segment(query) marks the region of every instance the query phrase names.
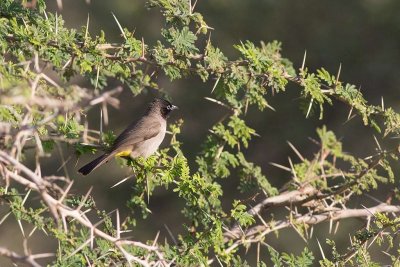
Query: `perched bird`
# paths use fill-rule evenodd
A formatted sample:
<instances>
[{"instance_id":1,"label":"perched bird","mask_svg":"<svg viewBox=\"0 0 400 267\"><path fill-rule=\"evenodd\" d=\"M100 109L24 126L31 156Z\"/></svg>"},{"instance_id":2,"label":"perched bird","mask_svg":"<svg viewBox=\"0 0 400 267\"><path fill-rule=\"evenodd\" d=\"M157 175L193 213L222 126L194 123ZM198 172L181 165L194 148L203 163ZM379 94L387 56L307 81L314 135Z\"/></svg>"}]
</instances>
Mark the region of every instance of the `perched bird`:
<instances>
[{"instance_id":1,"label":"perched bird","mask_svg":"<svg viewBox=\"0 0 400 267\"><path fill-rule=\"evenodd\" d=\"M155 98L150 104L146 112L142 118L132 123L117 137L109 151L85 165L78 170L81 174L86 175L98 167L107 162L114 156L129 156L132 158L136 158L141 156L145 158L153 154L158 148L165 136L166 130L166 120L169 116L170 112L178 108L166 100L159 98Z\"/></svg>"}]
</instances>

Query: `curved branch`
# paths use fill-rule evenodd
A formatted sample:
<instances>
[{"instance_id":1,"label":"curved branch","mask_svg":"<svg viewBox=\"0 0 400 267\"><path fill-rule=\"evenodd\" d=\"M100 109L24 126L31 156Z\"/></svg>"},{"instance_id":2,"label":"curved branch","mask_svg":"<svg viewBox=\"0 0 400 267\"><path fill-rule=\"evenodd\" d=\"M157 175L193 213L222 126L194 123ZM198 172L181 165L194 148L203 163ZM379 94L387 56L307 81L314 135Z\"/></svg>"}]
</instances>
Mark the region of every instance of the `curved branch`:
<instances>
[{"instance_id":1,"label":"curved branch","mask_svg":"<svg viewBox=\"0 0 400 267\"><path fill-rule=\"evenodd\" d=\"M373 207L360 209L350 209L340 210L334 211L324 212L320 214L311 214L303 215L293 218L293 221L287 220L281 220L276 223L276 227L271 227L263 225L254 226L245 232L245 236L246 238L254 236L261 233L260 237L264 236L269 233L273 231L278 230L276 228L282 229L290 226L294 224L300 224L315 225L329 220L335 221L348 218L365 218L373 216L378 213L400 213L400 206L396 205L391 205L384 203Z\"/></svg>"},{"instance_id":2,"label":"curved branch","mask_svg":"<svg viewBox=\"0 0 400 267\"><path fill-rule=\"evenodd\" d=\"M313 214L301 215L290 219L279 220L270 225L266 224L258 225L254 226L243 232L241 236L236 236L237 240L232 245L225 249L225 253L229 253L242 244L257 243L261 241L268 234L285 228L292 227L296 224L316 225L317 224L329 221L336 221L348 218L367 218L373 216L378 213L400 213L400 205L391 205L384 203L369 208L357 209L349 209L333 211L329 211L318 214ZM214 263L215 258L208 260L208 264Z\"/></svg>"},{"instance_id":3,"label":"curved branch","mask_svg":"<svg viewBox=\"0 0 400 267\"><path fill-rule=\"evenodd\" d=\"M364 169L358 174L354 180L347 183L341 186L332 192L331 190L324 192L318 190L311 185L307 185L297 190L290 191L286 191L276 196L269 197L260 202L256 205L246 212L252 216L259 215L261 211L272 207L281 206L287 206L289 205L294 206L301 205L308 202L315 200L319 200L327 198L335 195L339 195L358 183L360 179L366 175L371 169L375 168L384 157L384 154L381 154ZM231 239L237 239L242 232L240 228L237 224L223 234L225 243Z\"/></svg>"}]
</instances>

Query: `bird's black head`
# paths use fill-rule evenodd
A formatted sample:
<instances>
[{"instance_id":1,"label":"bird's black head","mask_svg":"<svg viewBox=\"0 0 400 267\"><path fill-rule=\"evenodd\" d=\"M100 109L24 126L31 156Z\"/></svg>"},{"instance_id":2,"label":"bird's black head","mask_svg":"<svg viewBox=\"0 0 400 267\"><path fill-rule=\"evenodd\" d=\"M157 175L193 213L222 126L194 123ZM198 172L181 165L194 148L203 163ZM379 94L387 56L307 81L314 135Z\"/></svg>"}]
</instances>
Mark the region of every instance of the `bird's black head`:
<instances>
[{"instance_id":1,"label":"bird's black head","mask_svg":"<svg viewBox=\"0 0 400 267\"><path fill-rule=\"evenodd\" d=\"M178 109L178 107L172 104L168 101L164 99L160 98L155 98L151 103L149 108L149 112L159 112L163 118L167 119L170 113L170 112L176 109Z\"/></svg>"}]
</instances>

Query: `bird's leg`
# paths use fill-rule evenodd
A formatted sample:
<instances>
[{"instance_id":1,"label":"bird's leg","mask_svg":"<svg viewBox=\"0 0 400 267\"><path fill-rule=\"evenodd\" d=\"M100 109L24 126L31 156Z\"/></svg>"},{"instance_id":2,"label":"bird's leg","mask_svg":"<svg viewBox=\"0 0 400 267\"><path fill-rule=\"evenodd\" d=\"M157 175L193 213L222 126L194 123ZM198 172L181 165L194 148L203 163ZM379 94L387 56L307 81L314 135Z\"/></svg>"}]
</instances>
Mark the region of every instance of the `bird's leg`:
<instances>
[{"instance_id":1,"label":"bird's leg","mask_svg":"<svg viewBox=\"0 0 400 267\"><path fill-rule=\"evenodd\" d=\"M140 167L142 169L144 169L144 165L140 163L137 159L137 153L136 155L134 151L133 151L128 155L124 156L125 159L127 159L131 166L136 165Z\"/></svg>"}]
</instances>

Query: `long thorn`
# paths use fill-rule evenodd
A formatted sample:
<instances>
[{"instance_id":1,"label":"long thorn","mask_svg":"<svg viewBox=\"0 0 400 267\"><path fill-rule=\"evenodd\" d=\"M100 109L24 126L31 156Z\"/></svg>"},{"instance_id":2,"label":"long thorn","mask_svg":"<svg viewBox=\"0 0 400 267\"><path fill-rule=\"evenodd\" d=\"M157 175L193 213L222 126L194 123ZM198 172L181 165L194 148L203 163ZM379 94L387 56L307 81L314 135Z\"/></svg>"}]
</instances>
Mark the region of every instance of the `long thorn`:
<instances>
[{"instance_id":1,"label":"long thorn","mask_svg":"<svg viewBox=\"0 0 400 267\"><path fill-rule=\"evenodd\" d=\"M112 14L120 30L122 35L123 35L124 39L127 40L127 38L124 31L115 15L114 15L113 11Z\"/></svg>"},{"instance_id":2,"label":"long thorn","mask_svg":"<svg viewBox=\"0 0 400 267\"><path fill-rule=\"evenodd\" d=\"M269 164L276 167L284 170L289 172L293 172L292 171L291 169L287 167L276 163L270 162Z\"/></svg>"},{"instance_id":3,"label":"long thorn","mask_svg":"<svg viewBox=\"0 0 400 267\"><path fill-rule=\"evenodd\" d=\"M307 119L309 115L312 107L313 102L313 98L312 97L308 108L308 110L306 116Z\"/></svg>"},{"instance_id":4,"label":"long thorn","mask_svg":"<svg viewBox=\"0 0 400 267\"><path fill-rule=\"evenodd\" d=\"M338 84L340 75L341 74L341 70L342 64L340 63L337 75L336 80L336 84Z\"/></svg>"},{"instance_id":5,"label":"long thorn","mask_svg":"<svg viewBox=\"0 0 400 267\"><path fill-rule=\"evenodd\" d=\"M89 14L88 12L87 21L85 33L84 43L86 44L86 40L88 35L88 31L90 18Z\"/></svg>"},{"instance_id":6,"label":"long thorn","mask_svg":"<svg viewBox=\"0 0 400 267\"><path fill-rule=\"evenodd\" d=\"M213 92L217 86L220 80L221 76L219 76L214 84L213 88L212 89L211 93L213 93Z\"/></svg>"},{"instance_id":7,"label":"long thorn","mask_svg":"<svg viewBox=\"0 0 400 267\"><path fill-rule=\"evenodd\" d=\"M294 146L290 141L287 141L288 144L300 159L300 160L304 162L305 160L303 156L301 154Z\"/></svg>"},{"instance_id":8,"label":"long thorn","mask_svg":"<svg viewBox=\"0 0 400 267\"><path fill-rule=\"evenodd\" d=\"M324 252L320 243L317 237L317 241L321 254L323 259L325 259L326 258Z\"/></svg>"},{"instance_id":9,"label":"long thorn","mask_svg":"<svg viewBox=\"0 0 400 267\"><path fill-rule=\"evenodd\" d=\"M307 53L307 51L305 50L302 63L301 70L302 72L304 70L305 64Z\"/></svg>"}]
</instances>

